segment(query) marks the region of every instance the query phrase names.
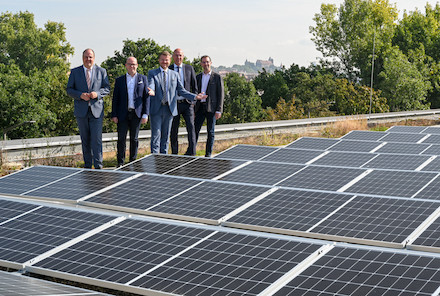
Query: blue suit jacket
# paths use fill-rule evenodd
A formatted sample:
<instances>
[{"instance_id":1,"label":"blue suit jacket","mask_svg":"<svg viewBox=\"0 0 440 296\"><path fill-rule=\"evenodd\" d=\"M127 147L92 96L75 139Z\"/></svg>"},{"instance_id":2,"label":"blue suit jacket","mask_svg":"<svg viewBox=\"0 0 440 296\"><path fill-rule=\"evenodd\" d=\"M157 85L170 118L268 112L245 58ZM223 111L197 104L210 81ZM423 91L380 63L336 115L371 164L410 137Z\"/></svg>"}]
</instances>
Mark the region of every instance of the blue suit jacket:
<instances>
[{"instance_id":1,"label":"blue suit jacket","mask_svg":"<svg viewBox=\"0 0 440 296\"><path fill-rule=\"evenodd\" d=\"M115 82L115 86L113 94L112 107L112 112L111 116L116 117L120 120L124 120L127 116L128 112L128 105L127 78L126 73L125 75L118 77ZM149 101L150 99L148 93L148 82L146 76L138 73L136 79L134 91L134 104L136 114L140 119L144 114L149 115Z\"/></svg>"},{"instance_id":2,"label":"blue suit jacket","mask_svg":"<svg viewBox=\"0 0 440 296\"><path fill-rule=\"evenodd\" d=\"M90 90L88 89L83 66L82 65L71 70L66 89L69 96L74 97L74 115L77 117L85 117L87 114L89 102L81 99L80 97L82 93L95 92L97 93L98 97L90 100L92 113L95 118L99 118L103 113L104 105L103 97L109 94L110 88L106 70L96 65L93 66L91 81L91 86Z\"/></svg>"},{"instance_id":3,"label":"blue suit jacket","mask_svg":"<svg viewBox=\"0 0 440 296\"><path fill-rule=\"evenodd\" d=\"M172 115L175 116L178 114L177 107L177 96L181 96L187 99L191 102L195 100L196 95L186 90L181 83L179 75L175 71L168 69L168 82L167 97L170 110ZM150 115L154 115L158 113L160 109L161 105L161 101L163 96L162 83L162 79L161 70L160 68L151 70L148 73L148 80L149 88L155 91L155 96L150 96L150 108L149 106Z\"/></svg>"}]
</instances>

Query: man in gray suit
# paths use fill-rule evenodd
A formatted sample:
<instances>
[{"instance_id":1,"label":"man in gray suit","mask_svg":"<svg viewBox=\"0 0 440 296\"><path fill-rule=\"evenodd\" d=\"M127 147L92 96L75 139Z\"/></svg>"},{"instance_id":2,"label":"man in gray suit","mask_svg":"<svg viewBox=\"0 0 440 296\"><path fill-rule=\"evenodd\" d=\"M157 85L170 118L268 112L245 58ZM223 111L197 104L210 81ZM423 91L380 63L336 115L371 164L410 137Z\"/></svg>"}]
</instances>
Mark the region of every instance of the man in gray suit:
<instances>
[{"instance_id":1,"label":"man in gray suit","mask_svg":"<svg viewBox=\"0 0 440 296\"><path fill-rule=\"evenodd\" d=\"M95 52L91 49L86 49L83 53L83 65L72 69L66 87L68 95L74 98L74 114L76 118L80 133L81 138L84 163L84 168L91 168L93 163L95 169L101 169L103 160L102 149L102 127L104 108L104 104L103 97L109 94L110 88L106 70L94 64L95 58Z\"/></svg>"},{"instance_id":2,"label":"man in gray suit","mask_svg":"<svg viewBox=\"0 0 440 296\"><path fill-rule=\"evenodd\" d=\"M204 72L198 74L196 78L197 79L197 83L202 94L207 94L207 99L205 100L197 101L195 108L195 118L196 140L198 140L199 134L205 118L207 121L207 133L208 133L206 145L205 157L211 157L211 155L213 150L215 127L216 120L220 119L223 111L224 95L224 87L222 77L217 73L213 72L211 68L212 62L209 56L206 55L201 57L201 64Z\"/></svg>"},{"instance_id":3,"label":"man in gray suit","mask_svg":"<svg viewBox=\"0 0 440 296\"><path fill-rule=\"evenodd\" d=\"M206 96L201 94L197 95L185 90L180 80L180 76L174 71L168 69L171 61L171 54L165 50L159 57L159 62L160 66L158 69L150 70L148 74L148 81L149 87L154 93L154 95L150 95L150 107L151 145L151 153L158 153L167 154L168 152L169 136L173 117L178 114L177 107L177 97L180 96L191 101L206 98Z\"/></svg>"}]
</instances>

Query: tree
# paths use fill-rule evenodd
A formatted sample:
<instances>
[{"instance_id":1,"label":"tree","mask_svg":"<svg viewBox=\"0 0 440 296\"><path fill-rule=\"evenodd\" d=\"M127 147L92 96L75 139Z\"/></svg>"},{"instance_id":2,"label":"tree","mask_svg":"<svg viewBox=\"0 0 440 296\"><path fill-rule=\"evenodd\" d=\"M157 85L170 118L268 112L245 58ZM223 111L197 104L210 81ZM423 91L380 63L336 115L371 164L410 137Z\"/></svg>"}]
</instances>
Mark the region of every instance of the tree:
<instances>
[{"instance_id":1,"label":"tree","mask_svg":"<svg viewBox=\"0 0 440 296\"><path fill-rule=\"evenodd\" d=\"M259 120L261 116L261 99L257 94L256 90L252 82L248 82L244 77L240 76L236 73L229 73L224 80L225 88L225 94L224 111L220 120L223 123L233 123L254 122Z\"/></svg>"},{"instance_id":2,"label":"tree","mask_svg":"<svg viewBox=\"0 0 440 296\"><path fill-rule=\"evenodd\" d=\"M262 104L263 108L270 107L274 109L278 101L278 100L282 98L286 100L291 100L292 94L283 76L282 72L277 70L272 75L264 70L252 81L255 87L260 95L262 100Z\"/></svg>"},{"instance_id":3,"label":"tree","mask_svg":"<svg viewBox=\"0 0 440 296\"><path fill-rule=\"evenodd\" d=\"M269 108L264 109L264 115L265 119L270 121L283 120L288 120L304 118L304 111L301 107L297 107L294 99L288 102L287 103L284 99L280 99L276 104L275 108L267 107Z\"/></svg>"}]
</instances>

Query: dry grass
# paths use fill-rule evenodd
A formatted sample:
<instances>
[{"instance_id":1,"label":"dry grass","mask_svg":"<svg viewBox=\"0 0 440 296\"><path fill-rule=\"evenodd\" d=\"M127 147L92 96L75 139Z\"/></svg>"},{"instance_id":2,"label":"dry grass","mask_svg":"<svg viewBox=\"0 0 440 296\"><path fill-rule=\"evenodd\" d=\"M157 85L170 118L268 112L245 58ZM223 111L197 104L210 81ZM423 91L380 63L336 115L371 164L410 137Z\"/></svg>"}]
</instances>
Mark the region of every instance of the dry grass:
<instances>
[{"instance_id":1,"label":"dry grass","mask_svg":"<svg viewBox=\"0 0 440 296\"><path fill-rule=\"evenodd\" d=\"M348 119L343 120L339 120L333 123L326 125L322 130L322 136L330 138L337 138L342 136L353 130L369 130L368 124L368 120L365 118L359 118L353 117Z\"/></svg>"}]
</instances>

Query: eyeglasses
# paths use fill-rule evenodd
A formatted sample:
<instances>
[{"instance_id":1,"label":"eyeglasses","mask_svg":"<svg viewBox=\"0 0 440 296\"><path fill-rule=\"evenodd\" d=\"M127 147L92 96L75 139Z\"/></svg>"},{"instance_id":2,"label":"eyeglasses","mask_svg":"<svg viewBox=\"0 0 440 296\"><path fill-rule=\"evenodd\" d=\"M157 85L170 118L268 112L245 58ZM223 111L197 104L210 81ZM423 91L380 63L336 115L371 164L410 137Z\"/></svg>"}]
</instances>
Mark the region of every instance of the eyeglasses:
<instances>
[{"instance_id":1,"label":"eyeglasses","mask_svg":"<svg viewBox=\"0 0 440 296\"><path fill-rule=\"evenodd\" d=\"M139 64L127 64L125 65L132 66L137 66Z\"/></svg>"}]
</instances>

